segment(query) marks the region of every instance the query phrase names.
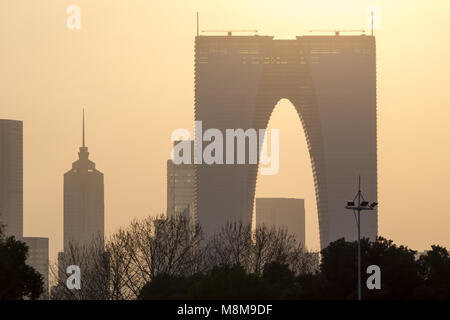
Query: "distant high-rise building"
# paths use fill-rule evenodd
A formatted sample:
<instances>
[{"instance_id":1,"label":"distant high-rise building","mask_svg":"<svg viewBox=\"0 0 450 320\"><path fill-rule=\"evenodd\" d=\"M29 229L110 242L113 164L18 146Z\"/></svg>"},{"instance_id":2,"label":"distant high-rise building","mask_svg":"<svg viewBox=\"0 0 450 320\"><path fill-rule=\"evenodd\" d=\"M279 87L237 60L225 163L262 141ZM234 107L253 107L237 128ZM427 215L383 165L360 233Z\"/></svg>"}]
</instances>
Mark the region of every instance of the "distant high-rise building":
<instances>
[{"instance_id":1,"label":"distant high-rise building","mask_svg":"<svg viewBox=\"0 0 450 320\"><path fill-rule=\"evenodd\" d=\"M48 299L49 289L49 238L31 237L24 237L23 240L28 246L28 258L26 263L32 267L42 275L44 279L44 291L41 297L43 299Z\"/></svg>"},{"instance_id":2,"label":"distant high-rise building","mask_svg":"<svg viewBox=\"0 0 450 320\"><path fill-rule=\"evenodd\" d=\"M305 245L305 208L304 199L286 198L256 198L256 226L265 225L269 227L273 226L287 229L289 233L294 234L297 240Z\"/></svg>"},{"instance_id":3,"label":"distant high-rise building","mask_svg":"<svg viewBox=\"0 0 450 320\"><path fill-rule=\"evenodd\" d=\"M102 240L104 236L104 177L102 173L96 169L95 163L89 160L89 154L88 149L85 145L84 114L83 112L83 124L82 145L78 154L80 158L72 164L72 169L64 174L64 251L66 251L70 242L78 244L88 244L95 238L100 237Z\"/></svg>"},{"instance_id":4,"label":"distant high-rise building","mask_svg":"<svg viewBox=\"0 0 450 320\"><path fill-rule=\"evenodd\" d=\"M287 99L294 105L304 129L310 156L317 202L321 249L340 237L355 241L357 234L352 215L344 209L346 199L353 199L358 174L363 177L365 195L370 199L377 199L377 115L376 78L376 51L375 36L341 36L338 31L335 36L300 36L290 40L280 40L267 36L199 36L195 40L195 121L202 121L203 131L213 128L221 131L224 138L226 129L266 129L273 109L281 99ZM196 165L196 211L199 222L206 234L211 234L219 230L226 221L240 220L246 223L250 223L253 211L258 164L237 164L239 165L202 164ZM361 236L373 239L377 236L377 210L361 218ZM235 156L224 151L223 158Z\"/></svg>"},{"instance_id":5,"label":"distant high-rise building","mask_svg":"<svg viewBox=\"0 0 450 320\"><path fill-rule=\"evenodd\" d=\"M174 164L170 158L167 162L167 216L170 217L176 215L181 215L195 219L194 214L195 188L195 166L191 160L191 164ZM175 140L174 145L180 142ZM191 146L193 149L193 144L191 141ZM193 151L190 156L193 157Z\"/></svg>"},{"instance_id":6,"label":"distant high-rise building","mask_svg":"<svg viewBox=\"0 0 450 320\"><path fill-rule=\"evenodd\" d=\"M32 267L42 275L44 279L44 294L40 297L44 299L48 298L49 249L49 238L23 237L23 125L22 121L0 119L0 225L5 225L5 234L8 236L15 236L17 239L26 243L28 247L28 257L26 263Z\"/></svg>"},{"instance_id":7,"label":"distant high-rise building","mask_svg":"<svg viewBox=\"0 0 450 320\"><path fill-rule=\"evenodd\" d=\"M13 235L19 239L23 237L23 125L22 121L0 119L0 225L5 225L5 231L6 235Z\"/></svg>"}]
</instances>

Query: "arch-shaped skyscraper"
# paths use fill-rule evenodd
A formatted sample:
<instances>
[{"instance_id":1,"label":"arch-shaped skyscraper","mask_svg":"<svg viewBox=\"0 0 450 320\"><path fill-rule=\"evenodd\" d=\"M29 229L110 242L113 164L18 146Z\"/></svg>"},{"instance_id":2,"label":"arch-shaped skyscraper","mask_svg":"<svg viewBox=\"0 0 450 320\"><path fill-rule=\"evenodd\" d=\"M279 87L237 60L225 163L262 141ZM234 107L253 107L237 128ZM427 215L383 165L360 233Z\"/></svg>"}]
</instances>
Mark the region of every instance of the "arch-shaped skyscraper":
<instances>
[{"instance_id":1,"label":"arch-shaped skyscraper","mask_svg":"<svg viewBox=\"0 0 450 320\"><path fill-rule=\"evenodd\" d=\"M354 36L302 36L292 40L276 40L269 36L251 36L196 36L195 48L195 119L202 122L203 131L214 127L220 130L242 128L265 129L275 106L280 99L287 98L294 105L303 124L312 164L318 212L321 248L341 237L351 240L356 239L356 230L352 216L344 208L347 199L353 198L359 173L364 179L364 193L370 199L377 199L377 144L376 111L376 62L375 37L366 35ZM227 221L236 220L250 222L253 210L258 164L237 165L199 164L196 168L196 208L198 220L208 234L215 232ZM362 236L373 238L377 235L377 216L376 211L362 218Z\"/></svg>"}]
</instances>

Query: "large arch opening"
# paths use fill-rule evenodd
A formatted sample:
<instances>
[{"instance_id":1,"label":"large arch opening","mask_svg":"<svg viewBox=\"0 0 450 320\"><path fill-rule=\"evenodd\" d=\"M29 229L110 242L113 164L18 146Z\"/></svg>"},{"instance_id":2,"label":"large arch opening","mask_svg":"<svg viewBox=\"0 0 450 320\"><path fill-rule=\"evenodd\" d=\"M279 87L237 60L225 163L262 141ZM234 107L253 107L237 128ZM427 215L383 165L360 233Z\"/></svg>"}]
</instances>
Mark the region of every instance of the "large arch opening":
<instances>
[{"instance_id":1,"label":"large arch opening","mask_svg":"<svg viewBox=\"0 0 450 320\"><path fill-rule=\"evenodd\" d=\"M305 200L305 244L308 249L314 251L320 251L320 241L318 215L316 197L311 160L304 129L294 105L287 99L281 99L274 108L269 120L267 127L268 132L272 129L279 129L279 169L277 174L273 175L261 175L261 166L258 170L256 185L254 202L256 203L256 198L299 198ZM255 224L256 208L254 204L253 209L253 221ZM267 144L267 139L263 142Z\"/></svg>"}]
</instances>

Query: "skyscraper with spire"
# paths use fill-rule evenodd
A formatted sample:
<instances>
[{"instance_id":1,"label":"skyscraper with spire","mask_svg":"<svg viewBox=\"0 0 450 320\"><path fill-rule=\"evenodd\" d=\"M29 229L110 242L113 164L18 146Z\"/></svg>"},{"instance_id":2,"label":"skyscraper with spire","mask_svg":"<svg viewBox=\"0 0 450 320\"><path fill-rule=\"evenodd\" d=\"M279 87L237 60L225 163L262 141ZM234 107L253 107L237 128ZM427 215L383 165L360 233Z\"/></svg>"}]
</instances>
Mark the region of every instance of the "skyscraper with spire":
<instances>
[{"instance_id":1,"label":"skyscraper with spire","mask_svg":"<svg viewBox=\"0 0 450 320\"><path fill-rule=\"evenodd\" d=\"M104 177L102 173L96 169L95 163L89 160L89 154L88 149L85 144L85 126L84 111L83 109L82 134L82 145L78 154L80 158L72 164L72 169L64 174L64 251L67 251L70 242L78 244L88 244L93 238L97 237L104 238Z\"/></svg>"}]
</instances>

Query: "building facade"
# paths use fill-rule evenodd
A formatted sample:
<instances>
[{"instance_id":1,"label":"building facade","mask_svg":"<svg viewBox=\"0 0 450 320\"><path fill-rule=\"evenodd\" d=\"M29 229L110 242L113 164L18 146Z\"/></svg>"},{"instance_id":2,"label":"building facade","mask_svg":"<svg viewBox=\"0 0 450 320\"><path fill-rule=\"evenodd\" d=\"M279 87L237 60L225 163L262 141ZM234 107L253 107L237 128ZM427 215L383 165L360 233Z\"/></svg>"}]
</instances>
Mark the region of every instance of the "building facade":
<instances>
[{"instance_id":1,"label":"building facade","mask_svg":"<svg viewBox=\"0 0 450 320\"><path fill-rule=\"evenodd\" d=\"M170 217L176 215L182 215L188 218L195 220L195 166L192 160L190 164L175 164L170 158L167 162L167 216ZM189 143L191 148L193 148L193 142L184 142ZM179 141L175 141L174 146L181 142ZM191 161L192 157L193 154L191 152Z\"/></svg>"},{"instance_id":2,"label":"building facade","mask_svg":"<svg viewBox=\"0 0 450 320\"><path fill-rule=\"evenodd\" d=\"M256 198L256 226L260 226L264 225L268 227L274 226L278 228L285 228L291 234L295 235L296 239L305 246L305 208L304 199L286 198Z\"/></svg>"},{"instance_id":3,"label":"building facade","mask_svg":"<svg viewBox=\"0 0 450 320\"><path fill-rule=\"evenodd\" d=\"M5 225L5 233L8 235L13 235L17 238L23 238L23 125L22 121L0 119L0 224Z\"/></svg>"},{"instance_id":4,"label":"building facade","mask_svg":"<svg viewBox=\"0 0 450 320\"><path fill-rule=\"evenodd\" d=\"M274 108L280 99L288 99L296 109L304 129L312 165L317 204L321 247L326 247L330 242L342 237L351 240L356 239L356 230L352 216L344 208L347 199L352 199L356 191L358 175L362 176L364 193L369 199L377 200L377 126L376 103L376 54L375 37L366 35L352 36L342 36L338 34L334 36L300 36L293 40L275 40L270 36L197 36L195 42L195 120L202 121L203 130L214 128L221 130L225 137L225 129L265 129ZM226 221L235 220L250 222L253 210L258 164L229 165L211 164L198 164L196 168L196 206L198 221L208 234L216 232ZM361 235L372 239L377 236L377 210L361 218Z\"/></svg>"},{"instance_id":5,"label":"building facade","mask_svg":"<svg viewBox=\"0 0 450 320\"><path fill-rule=\"evenodd\" d=\"M44 279L44 292L41 297L41 299L48 299L49 291L49 238L31 237L24 237L23 240L28 246L28 258L26 263L32 267L42 275Z\"/></svg>"}]
</instances>

